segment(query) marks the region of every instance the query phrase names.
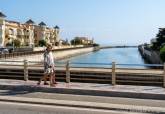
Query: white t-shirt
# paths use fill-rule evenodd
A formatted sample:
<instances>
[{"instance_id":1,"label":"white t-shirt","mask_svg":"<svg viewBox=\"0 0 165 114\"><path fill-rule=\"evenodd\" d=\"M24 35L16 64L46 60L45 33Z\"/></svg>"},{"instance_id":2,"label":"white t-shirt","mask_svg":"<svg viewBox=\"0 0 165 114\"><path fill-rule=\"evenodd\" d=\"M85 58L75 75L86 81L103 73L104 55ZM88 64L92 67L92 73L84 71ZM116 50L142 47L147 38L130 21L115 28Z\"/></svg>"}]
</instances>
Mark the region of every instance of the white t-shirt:
<instances>
[{"instance_id":1,"label":"white t-shirt","mask_svg":"<svg viewBox=\"0 0 165 114\"><path fill-rule=\"evenodd\" d=\"M44 55L44 62L47 66L48 64L48 68L50 66L54 67L54 58L52 52L51 51L49 52L45 52Z\"/></svg>"}]
</instances>

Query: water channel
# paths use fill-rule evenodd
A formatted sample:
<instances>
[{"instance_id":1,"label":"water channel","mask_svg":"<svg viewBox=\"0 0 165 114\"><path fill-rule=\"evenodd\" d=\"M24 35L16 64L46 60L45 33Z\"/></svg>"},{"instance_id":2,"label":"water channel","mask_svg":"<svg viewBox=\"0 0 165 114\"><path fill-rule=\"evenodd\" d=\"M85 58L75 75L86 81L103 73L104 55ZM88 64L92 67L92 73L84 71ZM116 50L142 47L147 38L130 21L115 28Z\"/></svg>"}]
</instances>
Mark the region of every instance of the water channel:
<instances>
[{"instance_id":1,"label":"water channel","mask_svg":"<svg viewBox=\"0 0 165 114\"><path fill-rule=\"evenodd\" d=\"M74 63L76 64L71 64L72 66L81 67L110 67L112 62L114 62L118 64L143 64L145 63L138 50L138 48L109 48L105 49L100 49L102 50L92 52L85 54L80 55L66 59L58 61L61 62L66 62L68 59L70 63ZM145 68L147 67L141 66L131 65L118 65L118 66L126 68ZM90 64L83 64L85 63L92 63ZM79 63L81 64L78 64Z\"/></svg>"}]
</instances>

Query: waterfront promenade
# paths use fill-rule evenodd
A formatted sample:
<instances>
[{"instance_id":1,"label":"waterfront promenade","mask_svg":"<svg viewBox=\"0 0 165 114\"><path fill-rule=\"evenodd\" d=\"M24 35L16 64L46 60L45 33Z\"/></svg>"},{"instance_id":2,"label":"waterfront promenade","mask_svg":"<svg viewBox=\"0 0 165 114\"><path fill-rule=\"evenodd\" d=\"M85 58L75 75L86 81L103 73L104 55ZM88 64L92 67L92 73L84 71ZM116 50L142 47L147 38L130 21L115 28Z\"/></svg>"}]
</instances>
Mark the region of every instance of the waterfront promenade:
<instances>
[{"instance_id":1,"label":"waterfront promenade","mask_svg":"<svg viewBox=\"0 0 165 114\"><path fill-rule=\"evenodd\" d=\"M72 83L59 82L58 81L55 87L51 87L48 85L43 85L43 82L41 85L37 85L37 81L32 81L14 80L4 79L0 79L0 89L3 90L14 90L18 91L41 92L60 93L67 94L74 94L99 96L103 96L120 97L138 98L149 99L160 99L165 100L165 88L161 87L151 86L145 86L127 85L116 85L106 84L88 83L84 83L70 82Z\"/></svg>"},{"instance_id":2,"label":"waterfront promenade","mask_svg":"<svg viewBox=\"0 0 165 114\"><path fill-rule=\"evenodd\" d=\"M89 68L91 67L85 68L77 68L73 67L68 64L68 66L65 62L62 66L56 66L56 78L58 81L65 82L76 82L93 83L112 84L116 85L117 84L142 85L159 86L164 87L165 82L164 81L164 73L163 69L127 69L115 68L114 66L109 68ZM43 74L43 65L42 65L38 63L38 65L34 64L35 63L34 61L32 65L31 62L27 63L25 62L27 61L20 61L19 65L17 64L12 64L15 62L10 62L7 64L1 64L0 67L0 78L3 79L10 79L29 80L39 80L39 79Z\"/></svg>"},{"instance_id":3,"label":"waterfront promenade","mask_svg":"<svg viewBox=\"0 0 165 114\"><path fill-rule=\"evenodd\" d=\"M121 111L120 114L127 112L139 114L142 112L150 112L155 114L164 113L165 102L164 104L165 96L164 81L165 77L163 69L129 68L121 68L118 66L142 66L140 65L148 66L152 66L145 64L130 64L108 63L92 63L70 62L59 62L59 64L56 64L56 78L58 83L55 87L51 87L46 85L37 85L37 81L43 74L43 63L38 61L26 61L28 60L12 61L7 60L1 61L0 70L0 103L9 103L5 106L8 107L11 102L16 102L11 107L19 105L23 103L30 106L34 105L49 106L57 107L62 106L74 108L83 108L87 110L99 110L102 114L104 110L108 112L115 111ZM93 67L84 67L88 64L93 64ZM80 64L82 67L74 67L75 64ZM108 65L108 67L101 67L103 65ZM157 65L162 67L164 65ZM151 86L145 86L149 84Z\"/></svg>"},{"instance_id":4,"label":"waterfront promenade","mask_svg":"<svg viewBox=\"0 0 165 114\"><path fill-rule=\"evenodd\" d=\"M79 108L88 110L88 109L92 110L96 109L101 111L102 110L110 112L113 111L122 111L119 113L123 114L123 112L128 112L132 114L136 113L139 114L147 112L145 113L163 114L165 111L164 109L165 105L164 101L165 99L165 89L161 87L145 86L118 85L114 86L110 84L78 83L68 83L58 82L55 87L46 86L44 85L39 85L41 86L36 85L36 81L30 81L12 80L0 79L0 103L4 102L4 104L8 103L9 106L11 102L15 102L15 106L20 105L23 103L27 105L42 105L39 107L46 105L47 107L49 106L53 106L53 108L60 106L64 106L66 109L67 107L74 108Z\"/></svg>"}]
</instances>

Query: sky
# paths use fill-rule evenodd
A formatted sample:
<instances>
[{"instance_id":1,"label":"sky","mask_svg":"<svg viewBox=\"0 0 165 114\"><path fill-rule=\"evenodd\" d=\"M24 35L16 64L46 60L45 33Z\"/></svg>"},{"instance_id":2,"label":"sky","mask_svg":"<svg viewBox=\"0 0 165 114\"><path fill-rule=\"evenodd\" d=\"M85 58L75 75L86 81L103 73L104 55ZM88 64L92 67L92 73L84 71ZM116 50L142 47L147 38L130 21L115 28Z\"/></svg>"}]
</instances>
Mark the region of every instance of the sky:
<instances>
[{"instance_id":1,"label":"sky","mask_svg":"<svg viewBox=\"0 0 165 114\"><path fill-rule=\"evenodd\" d=\"M31 19L37 24L43 21L50 27L59 26L61 30L60 35L61 39L66 39L70 40L77 36L83 36L88 37L95 40L96 43L109 45L116 44L120 44L124 45L128 44L131 45L135 45L145 43L150 43L150 40L155 37L158 32L158 28L165 27L165 0L0 0L0 10L7 16L6 19L9 20L18 21L22 23L26 22L29 19Z\"/></svg>"}]
</instances>

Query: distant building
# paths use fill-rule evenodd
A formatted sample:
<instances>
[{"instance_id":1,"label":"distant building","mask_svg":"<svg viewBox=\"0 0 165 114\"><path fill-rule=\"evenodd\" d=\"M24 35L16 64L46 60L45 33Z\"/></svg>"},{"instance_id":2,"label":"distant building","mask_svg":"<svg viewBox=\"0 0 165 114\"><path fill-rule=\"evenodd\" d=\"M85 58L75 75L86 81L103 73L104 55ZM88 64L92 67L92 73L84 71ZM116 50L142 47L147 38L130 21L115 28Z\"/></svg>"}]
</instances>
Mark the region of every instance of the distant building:
<instances>
[{"instance_id":1,"label":"distant building","mask_svg":"<svg viewBox=\"0 0 165 114\"><path fill-rule=\"evenodd\" d=\"M94 42L92 38L92 40L87 37L75 37L74 39L79 41L81 44L86 45L93 44Z\"/></svg>"},{"instance_id":2,"label":"distant building","mask_svg":"<svg viewBox=\"0 0 165 114\"><path fill-rule=\"evenodd\" d=\"M10 44L11 43L16 39L20 41L22 46L27 46L31 47L34 46L38 46L39 41L41 40L45 40L49 43L53 43L51 44L55 45L55 43L59 42L59 34L60 28L57 26L56 26L53 28L48 28L44 22L39 23L39 25L36 25L33 20L29 19L26 23L23 24L19 22L6 20L5 19L6 16L1 12L0 13L0 45L2 46L6 46L6 44Z\"/></svg>"}]
</instances>

